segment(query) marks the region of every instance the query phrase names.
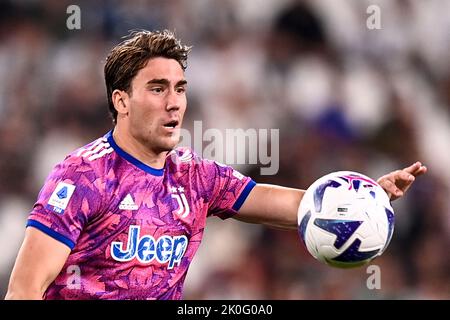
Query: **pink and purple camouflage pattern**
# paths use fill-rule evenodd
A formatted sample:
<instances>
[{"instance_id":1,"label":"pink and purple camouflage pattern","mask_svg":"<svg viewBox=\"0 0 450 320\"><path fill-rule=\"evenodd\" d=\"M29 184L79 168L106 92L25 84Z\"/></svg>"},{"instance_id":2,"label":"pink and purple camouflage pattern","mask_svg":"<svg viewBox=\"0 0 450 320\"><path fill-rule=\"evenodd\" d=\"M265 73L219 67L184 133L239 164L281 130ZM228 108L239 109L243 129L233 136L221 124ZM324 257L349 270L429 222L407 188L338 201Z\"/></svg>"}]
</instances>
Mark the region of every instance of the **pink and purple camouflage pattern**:
<instances>
[{"instance_id":1,"label":"pink and purple camouflage pattern","mask_svg":"<svg viewBox=\"0 0 450 320\"><path fill-rule=\"evenodd\" d=\"M183 285L190 264L200 244L208 215L225 219L235 215L255 185L254 181L231 168L210 160L202 159L187 148L174 149L167 157L164 169L151 168L122 150L114 141L110 131L103 137L73 152L54 168L44 184L27 222L27 226L36 228L66 245L72 250L61 271L45 292L44 299L182 299Z\"/></svg>"}]
</instances>

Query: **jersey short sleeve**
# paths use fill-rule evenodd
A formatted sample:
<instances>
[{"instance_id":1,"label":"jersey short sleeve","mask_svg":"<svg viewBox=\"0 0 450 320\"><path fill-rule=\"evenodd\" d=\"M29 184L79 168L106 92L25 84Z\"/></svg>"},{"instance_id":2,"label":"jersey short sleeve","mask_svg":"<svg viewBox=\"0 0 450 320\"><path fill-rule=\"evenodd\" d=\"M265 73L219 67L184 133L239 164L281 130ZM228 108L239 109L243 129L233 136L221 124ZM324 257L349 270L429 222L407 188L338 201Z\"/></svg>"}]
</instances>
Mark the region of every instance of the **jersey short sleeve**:
<instances>
[{"instance_id":1,"label":"jersey short sleeve","mask_svg":"<svg viewBox=\"0 0 450 320\"><path fill-rule=\"evenodd\" d=\"M70 157L60 164L56 165L46 180L44 185L40 192L27 221L27 227L34 227L68 246L69 248L73 249L84 226L91 217L99 212L102 202L100 189L101 187L101 182L94 171L90 164L85 162L83 158L74 157L75 159Z\"/></svg>"},{"instance_id":2,"label":"jersey short sleeve","mask_svg":"<svg viewBox=\"0 0 450 320\"><path fill-rule=\"evenodd\" d=\"M208 215L214 215L224 219L228 218L236 214L256 184L251 178L245 176L236 170L229 166L221 164L215 161L207 160L202 160L202 169L206 172L205 176L210 180L208 184L211 189L211 194L209 206Z\"/></svg>"}]
</instances>

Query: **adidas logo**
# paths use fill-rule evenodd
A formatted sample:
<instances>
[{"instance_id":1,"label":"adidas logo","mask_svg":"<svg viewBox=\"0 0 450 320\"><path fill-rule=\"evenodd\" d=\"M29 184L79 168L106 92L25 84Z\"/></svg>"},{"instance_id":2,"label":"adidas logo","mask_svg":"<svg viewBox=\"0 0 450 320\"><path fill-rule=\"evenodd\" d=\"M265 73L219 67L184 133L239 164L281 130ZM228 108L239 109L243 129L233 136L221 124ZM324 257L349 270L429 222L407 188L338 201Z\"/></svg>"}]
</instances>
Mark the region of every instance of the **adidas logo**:
<instances>
[{"instance_id":1,"label":"adidas logo","mask_svg":"<svg viewBox=\"0 0 450 320\"><path fill-rule=\"evenodd\" d=\"M136 205L131 195L129 193L121 202L119 206L119 209L124 210L136 210L138 209L138 205Z\"/></svg>"}]
</instances>

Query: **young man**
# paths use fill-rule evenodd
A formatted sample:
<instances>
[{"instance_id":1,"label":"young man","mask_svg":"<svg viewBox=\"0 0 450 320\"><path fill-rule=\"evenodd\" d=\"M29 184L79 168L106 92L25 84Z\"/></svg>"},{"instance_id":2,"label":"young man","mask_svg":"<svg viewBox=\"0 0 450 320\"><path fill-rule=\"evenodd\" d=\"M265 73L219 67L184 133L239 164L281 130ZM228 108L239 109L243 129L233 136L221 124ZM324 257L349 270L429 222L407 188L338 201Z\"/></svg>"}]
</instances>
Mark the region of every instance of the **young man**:
<instances>
[{"instance_id":1,"label":"young man","mask_svg":"<svg viewBox=\"0 0 450 320\"><path fill-rule=\"evenodd\" d=\"M186 107L186 81L184 74L189 47L184 46L169 32L137 32L113 49L107 59L104 71L110 111L116 126L103 137L73 152L54 168L41 191L28 220L24 241L18 255L9 284L7 299L181 299L183 283L190 264L200 244L207 217L211 215L290 229L297 229L297 210L305 190L258 184L227 166L199 158L188 149L174 149L179 140L179 133ZM418 175L427 171L419 162L407 168L387 174L378 180L392 200L402 196Z\"/></svg>"}]
</instances>

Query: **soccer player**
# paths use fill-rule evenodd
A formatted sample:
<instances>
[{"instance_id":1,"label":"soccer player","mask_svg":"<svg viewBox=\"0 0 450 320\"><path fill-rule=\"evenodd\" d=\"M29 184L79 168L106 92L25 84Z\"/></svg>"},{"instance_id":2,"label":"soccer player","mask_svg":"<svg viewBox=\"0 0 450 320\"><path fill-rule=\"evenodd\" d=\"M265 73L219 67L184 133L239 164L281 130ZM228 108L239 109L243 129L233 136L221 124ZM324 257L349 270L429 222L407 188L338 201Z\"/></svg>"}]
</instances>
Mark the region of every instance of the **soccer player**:
<instances>
[{"instance_id":1,"label":"soccer player","mask_svg":"<svg viewBox=\"0 0 450 320\"><path fill-rule=\"evenodd\" d=\"M232 217L245 222L258 223L289 229L297 229L297 210L305 190L258 184L230 167L198 157L188 148L176 148L186 107L186 81L184 73L190 48L181 44L170 31L158 32L142 31L132 34L129 38L112 49L106 61L104 72L110 112L114 123L113 129L102 137L73 152L54 168L48 177L29 216L24 240L17 257L9 283L6 299L181 299L184 281L190 264L200 244L208 215L224 219ZM402 196L417 176L426 172L427 168L418 162L404 169L389 173L378 180L392 200Z\"/></svg>"}]
</instances>

